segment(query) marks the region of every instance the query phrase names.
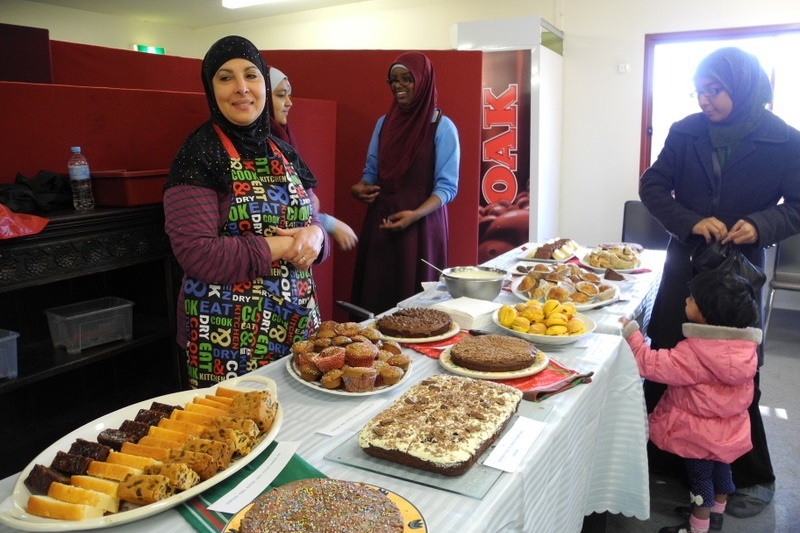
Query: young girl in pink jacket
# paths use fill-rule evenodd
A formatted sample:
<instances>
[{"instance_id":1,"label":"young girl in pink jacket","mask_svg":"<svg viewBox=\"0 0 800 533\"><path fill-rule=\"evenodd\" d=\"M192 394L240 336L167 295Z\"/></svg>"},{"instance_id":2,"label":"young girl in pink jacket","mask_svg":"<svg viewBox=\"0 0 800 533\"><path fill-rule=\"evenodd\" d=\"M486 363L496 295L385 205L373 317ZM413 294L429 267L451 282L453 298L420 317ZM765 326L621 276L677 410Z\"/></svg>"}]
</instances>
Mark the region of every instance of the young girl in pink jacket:
<instances>
[{"instance_id":1,"label":"young girl in pink jacket","mask_svg":"<svg viewBox=\"0 0 800 533\"><path fill-rule=\"evenodd\" d=\"M668 385L667 390L649 417L650 440L658 447L682 457L686 465L692 505L688 523L678 526L662 528L659 533L703 533L721 529L727 498L735 489L729 464L751 449L750 424L747 410L753 398L754 388L753 379L757 369L757 348L762 338L762 331L754 326L758 317L754 293L745 280L736 275L710 271L698 274L689 284L690 296L686 299L685 310L688 321L682 326L685 339L670 349L651 349L634 320L622 319L623 334L632 350L642 377Z\"/></svg>"}]
</instances>

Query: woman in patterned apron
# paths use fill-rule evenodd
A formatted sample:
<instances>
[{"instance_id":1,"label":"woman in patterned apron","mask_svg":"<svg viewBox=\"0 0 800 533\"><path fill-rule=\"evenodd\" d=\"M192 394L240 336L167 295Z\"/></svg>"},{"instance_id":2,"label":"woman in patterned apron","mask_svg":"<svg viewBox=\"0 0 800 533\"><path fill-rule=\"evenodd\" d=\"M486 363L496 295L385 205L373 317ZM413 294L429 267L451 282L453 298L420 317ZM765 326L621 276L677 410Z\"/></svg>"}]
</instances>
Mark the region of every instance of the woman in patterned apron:
<instances>
[{"instance_id":1,"label":"woman in patterned apron","mask_svg":"<svg viewBox=\"0 0 800 533\"><path fill-rule=\"evenodd\" d=\"M321 320L310 266L327 258L329 243L313 209L316 180L292 147L270 135L267 101L270 97L267 66L258 49L248 40L234 35L218 40L208 51L202 63L202 79L210 110L210 120L199 127L184 142L172 164L164 192L165 227L176 258L184 273L178 304L177 342L186 352L190 387L201 388L244 374L290 353L292 344L317 330Z\"/></svg>"}]
</instances>

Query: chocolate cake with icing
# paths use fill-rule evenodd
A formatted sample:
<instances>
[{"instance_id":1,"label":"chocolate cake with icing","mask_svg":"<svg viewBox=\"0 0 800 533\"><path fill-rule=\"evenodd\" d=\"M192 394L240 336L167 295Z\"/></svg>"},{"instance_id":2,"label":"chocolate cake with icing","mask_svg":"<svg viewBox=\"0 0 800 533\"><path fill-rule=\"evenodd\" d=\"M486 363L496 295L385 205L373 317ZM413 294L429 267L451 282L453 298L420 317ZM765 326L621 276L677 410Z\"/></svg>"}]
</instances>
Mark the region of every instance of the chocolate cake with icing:
<instances>
[{"instance_id":1,"label":"chocolate cake with icing","mask_svg":"<svg viewBox=\"0 0 800 533\"><path fill-rule=\"evenodd\" d=\"M524 369L532 366L535 362L538 351L533 345L522 339L500 335L484 335L476 337L469 337L460 341L451 348L450 355L453 364L466 369L484 372L506 372Z\"/></svg>"},{"instance_id":2,"label":"chocolate cake with icing","mask_svg":"<svg viewBox=\"0 0 800 533\"><path fill-rule=\"evenodd\" d=\"M499 436L517 409L522 396L520 390L499 383L443 374L430 377L413 386L391 405L367 423L362 429L358 438L359 446L369 455L404 465L449 476L463 475Z\"/></svg>"},{"instance_id":3,"label":"chocolate cake with icing","mask_svg":"<svg viewBox=\"0 0 800 533\"><path fill-rule=\"evenodd\" d=\"M425 338L437 336L449 332L452 326L452 319L447 313L435 309L423 308L408 308L398 310L390 315L379 318L376 323L376 327L384 335L397 338Z\"/></svg>"},{"instance_id":4,"label":"chocolate cake with icing","mask_svg":"<svg viewBox=\"0 0 800 533\"><path fill-rule=\"evenodd\" d=\"M270 490L256 499L252 507L245 512L238 529L238 533L287 532L310 532L387 533L401 533L404 529L403 518L397 506L383 493L359 483L323 478L313 478L295 481Z\"/></svg>"}]
</instances>

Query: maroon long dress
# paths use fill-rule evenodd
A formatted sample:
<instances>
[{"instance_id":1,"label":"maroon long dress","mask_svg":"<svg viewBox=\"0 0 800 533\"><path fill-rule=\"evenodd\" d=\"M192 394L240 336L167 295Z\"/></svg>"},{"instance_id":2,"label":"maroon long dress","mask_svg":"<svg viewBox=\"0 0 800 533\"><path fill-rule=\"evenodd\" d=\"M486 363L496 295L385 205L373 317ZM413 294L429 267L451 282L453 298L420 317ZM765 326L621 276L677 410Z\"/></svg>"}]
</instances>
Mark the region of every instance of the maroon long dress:
<instances>
[{"instance_id":1,"label":"maroon long dress","mask_svg":"<svg viewBox=\"0 0 800 533\"><path fill-rule=\"evenodd\" d=\"M448 249L447 241L448 231L447 207L443 206L401 231L379 229L381 220L398 211L416 209L430 197L433 189L435 154L435 128L430 128L428 142L422 143L402 181L402 185L392 192L383 188L375 201L368 206L361 234L354 275L352 302L376 314L393 307L399 302L422 290L421 282L437 280L438 273L423 263L420 257L442 268L447 265Z\"/></svg>"}]
</instances>

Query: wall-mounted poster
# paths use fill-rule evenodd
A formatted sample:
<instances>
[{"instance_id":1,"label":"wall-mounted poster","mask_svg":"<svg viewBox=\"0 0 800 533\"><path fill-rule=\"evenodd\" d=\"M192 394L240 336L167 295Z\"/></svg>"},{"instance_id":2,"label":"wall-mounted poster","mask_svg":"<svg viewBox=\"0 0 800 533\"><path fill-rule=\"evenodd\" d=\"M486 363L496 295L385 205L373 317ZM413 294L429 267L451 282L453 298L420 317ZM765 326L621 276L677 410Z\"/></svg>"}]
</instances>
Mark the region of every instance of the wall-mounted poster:
<instances>
[{"instance_id":1,"label":"wall-mounted poster","mask_svg":"<svg viewBox=\"0 0 800 533\"><path fill-rule=\"evenodd\" d=\"M485 52L482 76L483 82L482 109L480 198L479 213L479 235L478 262L483 263L528 241L530 213L530 167L531 95L531 50Z\"/></svg>"}]
</instances>

